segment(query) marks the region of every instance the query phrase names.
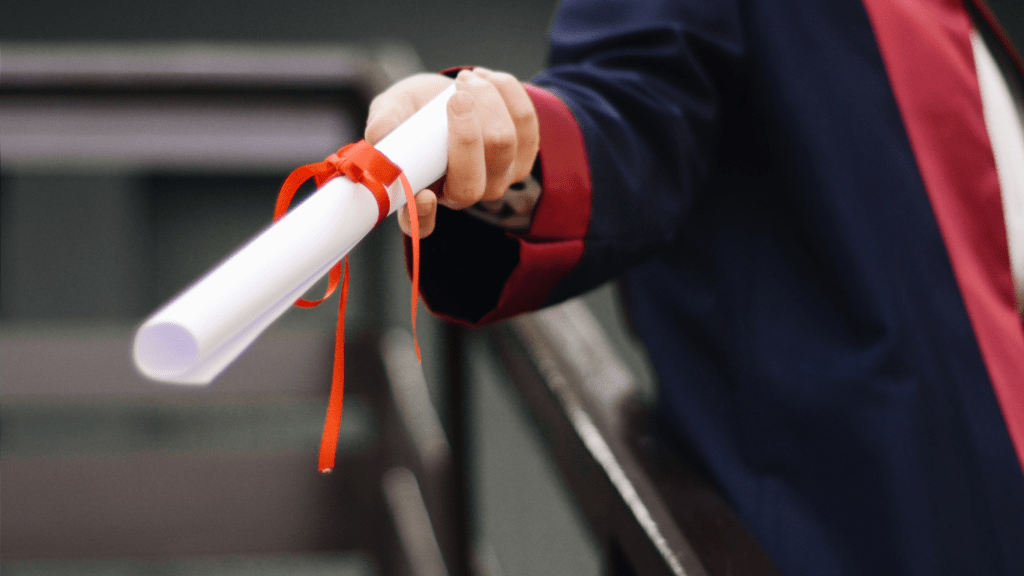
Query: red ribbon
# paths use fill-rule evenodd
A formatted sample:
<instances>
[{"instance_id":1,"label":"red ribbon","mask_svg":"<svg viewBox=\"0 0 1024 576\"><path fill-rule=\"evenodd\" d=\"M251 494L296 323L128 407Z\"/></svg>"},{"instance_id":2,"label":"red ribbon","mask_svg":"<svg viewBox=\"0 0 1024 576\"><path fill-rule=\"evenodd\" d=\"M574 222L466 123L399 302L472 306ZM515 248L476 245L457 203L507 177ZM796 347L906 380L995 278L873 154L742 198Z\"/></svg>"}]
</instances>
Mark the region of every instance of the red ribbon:
<instances>
[{"instance_id":1,"label":"red ribbon","mask_svg":"<svg viewBox=\"0 0 1024 576\"><path fill-rule=\"evenodd\" d=\"M402 170L364 139L340 149L323 161L298 167L288 176L280 189L275 208L274 221L279 220L287 211L298 188L308 179L313 178L318 188L334 177L343 175L365 186L373 193L378 205L377 225L390 213L390 201L387 189L396 179L400 179L405 195L409 212L412 241L412 279L411 320L417 361L422 359L416 335L416 317L418 297L419 257L419 230L418 215L411 185ZM322 303L341 285L331 389L326 419L321 439L318 469L323 473L330 473L334 466L343 405L344 385L344 317L349 285L349 267L346 258L331 268L327 290L321 299L313 301L299 298L294 305L304 308L312 308Z\"/></svg>"}]
</instances>

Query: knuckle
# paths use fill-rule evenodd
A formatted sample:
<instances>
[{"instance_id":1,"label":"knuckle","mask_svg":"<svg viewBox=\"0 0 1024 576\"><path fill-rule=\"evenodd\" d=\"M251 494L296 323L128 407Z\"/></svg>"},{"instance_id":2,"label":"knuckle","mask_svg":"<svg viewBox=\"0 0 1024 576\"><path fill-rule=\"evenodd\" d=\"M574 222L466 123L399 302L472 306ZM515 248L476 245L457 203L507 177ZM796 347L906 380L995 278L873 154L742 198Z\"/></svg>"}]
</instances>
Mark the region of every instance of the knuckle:
<instances>
[{"instance_id":1,"label":"knuckle","mask_svg":"<svg viewBox=\"0 0 1024 576\"><path fill-rule=\"evenodd\" d=\"M504 182L500 182L489 187L481 197L481 200L486 201L497 201L502 199L508 189L508 185Z\"/></svg>"},{"instance_id":2,"label":"knuckle","mask_svg":"<svg viewBox=\"0 0 1024 576\"><path fill-rule=\"evenodd\" d=\"M510 106L509 111L513 121L518 126L522 126L531 124L534 122L535 116L533 109L531 107L524 105L519 106Z\"/></svg>"},{"instance_id":3,"label":"knuckle","mask_svg":"<svg viewBox=\"0 0 1024 576\"><path fill-rule=\"evenodd\" d=\"M482 195L483 191L471 186L454 186L446 188L444 196L441 200L441 203L448 208L459 210L475 204Z\"/></svg>"},{"instance_id":4,"label":"knuckle","mask_svg":"<svg viewBox=\"0 0 1024 576\"><path fill-rule=\"evenodd\" d=\"M478 133L471 131L458 131L453 136L454 144L460 148L467 148L475 146L479 143L480 138Z\"/></svg>"},{"instance_id":5,"label":"knuckle","mask_svg":"<svg viewBox=\"0 0 1024 576\"><path fill-rule=\"evenodd\" d=\"M491 79L494 84L507 88L517 88L520 82L512 74L505 72L495 72L491 74Z\"/></svg>"},{"instance_id":6,"label":"knuckle","mask_svg":"<svg viewBox=\"0 0 1024 576\"><path fill-rule=\"evenodd\" d=\"M540 140L539 135L536 131L532 131L527 134L524 137L520 142L520 146L523 152L530 155L531 157L536 155L539 149Z\"/></svg>"},{"instance_id":7,"label":"knuckle","mask_svg":"<svg viewBox=\"0 0 1024 576\"><path fill-rule=\"evenodd\" d=\"M523 95L523 97L517 101L515 105L510 106L510 112L517 127L536 127L538 122L536 110L533 106L532 102L527 95Z\"/></svg>"},{"instance_id":8,"label":"knuckle","mask_svg":"<svg viewBox=\"0 0 1024 576\"><path fill-rule=\"evenodd\" d=\"M491 154L498 154L498 155L511 153L515 149L517 138L513 131L502 129L492 130L487 134L485 147L487 152Z\"/></svg>"},{"instance_id":9,"label":"knuckle","mask_svg":"<svg viewBox=\"0 0 1024 576\"><path fill-rule=\"evenodd\" d=\"M470 206L476 202L471 201L467 201L453 197L446 196L442 201L444 206L451 209L456 210L460 210Z\"/></svg>"}]
</instances>

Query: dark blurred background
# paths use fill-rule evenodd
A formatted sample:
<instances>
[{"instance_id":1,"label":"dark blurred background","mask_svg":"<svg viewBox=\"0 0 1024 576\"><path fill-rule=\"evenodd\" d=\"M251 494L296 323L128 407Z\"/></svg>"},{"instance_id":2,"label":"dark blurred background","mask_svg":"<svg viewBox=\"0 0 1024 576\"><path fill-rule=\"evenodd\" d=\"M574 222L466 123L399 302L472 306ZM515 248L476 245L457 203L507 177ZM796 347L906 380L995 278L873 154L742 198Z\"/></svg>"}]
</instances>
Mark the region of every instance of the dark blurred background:
<instances>
[{"instance_id":1,"label":"dark blurred background","mask_svg":"<svg viewBox=\"0 0 1024 576\"><path fill-rule=\"evenodd\" d=\"M325 480L314 472L328 382L325 370L302 365L310 358L327 365L335 308L289 312L262 341L266 346L245 356L232 371L205 389L173 390L135 378L130 369L130 336L139 320L268 223L277 188L291 166L321 158L333 148L359 136L360 112L347 103L343 116L330 115L332 138L317 155L243 170L206 165L189 168L101 162L7 162L0 167L0 330L4 347L0 440L3 520L0 549L3 574L210 574L375 574L384 569L378 558L336 544L339 538L373 548L378 517L358 500L379 500L380 486L367 480L385 428L355 378L350 384L339 448L341 470ZM415 2L230 2L203 0L144 3L117 0L109 2L6 2L0 10L0 81L3 85L5 50L44 45L73 54L112 46L123 53L181 48L285 50L298 46L329 54L335 47L429 71L473 62L528 77L544 66L546 29L554 10L553 0ZM474 548L493 574L595 574L599 557L523 409L498 377L491 358L471 343L473 383L469 413L472 459ZM370 247L355 255L354 289L347 326L352 342L366 331L408 326L408 285L396 250L397 228L389 223ZM439 328L421 308L420 331L430 392L443 418ZM258 374L268 385L250 379L269 364L255 359L295 335L318 343L315 351L292 350L284 360L268 362L280 375ZM396 289L385 298L396 311L385 318L368 318L366 286L383 281Z\"/></svg>"},{"instance_id":2,"label":"dark blurred background","mask_svg":"<svg viewBox=\"0 0 1024 576\"><path fill-rule=\"evenodd\" d=\"M0 165L0 326L7 355L14 344L39 341L64 343L80 351L105 342L126 342L116 370L128 370L127 338L140 319L268 222L275 191L288 168L274 165L244 173L234 170L124 170L109 166L46 166ZM4 546L19 540L12 523L34 515L18 502L53 502L30 528L46 535L46 519L101 512L71 502L98 492L116 500L120 491L145 491L170 453L172 465L236 461L257 453L270 462L313 468L325 390L296 399L273 394L224 393L122 398L91 392L76 397L73 368L34 391L11 379L5 355L0 442ZM475 63L528 78L545 65L545 34L557 2L549 0L317 2L306 0L237 3L220 0L114 1L21 0L5 2L0 10L0 80L3 84L5 47L30 44L85 46L115 44L125 51L144 44L261 46L334 45L373 50L382 46L399 47L407 64L427 71ZM600 558L520 405L503 383L486 351L470 342L474 394L470 406L474 492L474 524L479 555L494 574L595 574ZM80 553L88 544L61 548L80 551L70 560L49 559L44 545L14 559L0 547L5 574L372 574L377 567L363 556L323 552L330 546L316 544L312 553L249 553L238 543L222 553L209 550L184 558L148 549L138 557ZM356 290L348 327L355 335L379 324L407 326L407 287L394 241L398 232L389 226L390 238L356 260L356 281L367 283L366 276L398 288L385 299L397 311L382 321L359 312L363 296ZM347 410L341 448L343 455L373 449L378 427L371 411L355 399ZM438 324L421 318L428 383L443 418L445 406L439 399ZM305 488L291 492L269 479L267 485L240 484L258 499L289 493L274 511L285 516L307 504ZM334 311L290 312L280 323L288 329L330 335ZM1017 45L1024 45L1024 1L989 0ZM587 300L609 326L615 327L613 290L606 288ZM340 121L334 136L342 143L359 135L359 111ZM115 486L97 470L106 468L123 475ZM153 517L154 530L188 532L188 526L166 527ZM388 261L392 269L374 277L373 261ZM69 477L82 469L94 475L86 479ZM90 517L76 517L77 526L90 527ZM313 486L319 478L306 474L301 481ZM642 356L634 352L633 363L642 371Z\"/></svg>"},{"instance_id":3,"label":"dark blurred background","mask_svg":"<svg viewBox=\"0 0 1024 576\"><path fill-rule=\"evenodd\" d=\"M0 27L0 41L175 41L182 40L264 42L337 42L358 44L394 38L413 45L428 71L471 63L509 71L526 78L541 69L545 54L545 34L556 4L553 0L451 0L428 2L412 0L384 0L372 2L295 0L288 2L261 1L240 3L204 0L177 0L169 2L140 3L128 0L89 2L74 2L63 0L5 2ZM1024 36L1024 4L1018 0L988 0L1019 47Z\"/></svg>"},{"instance_id":4,"label":"dark blurred background","mask_svg":"<svg viewBox=\"0 0 1024 576\"><path fill-rule=\"evenodd\" d=\"M545 56L545 33L555 7L554 0L505 0L495 1L451 0L427 2L412 0L386 0L370 2L293 0L288 2L235 2L199 0L142 3L126 0L86 2L44 0L5 2L0 23L0 41L137 41L324 42L353 44L376 43L387 39L411 43L429 71L471 63L506 70L525 78L540 70Z\"/></svg>"}]
</instances>

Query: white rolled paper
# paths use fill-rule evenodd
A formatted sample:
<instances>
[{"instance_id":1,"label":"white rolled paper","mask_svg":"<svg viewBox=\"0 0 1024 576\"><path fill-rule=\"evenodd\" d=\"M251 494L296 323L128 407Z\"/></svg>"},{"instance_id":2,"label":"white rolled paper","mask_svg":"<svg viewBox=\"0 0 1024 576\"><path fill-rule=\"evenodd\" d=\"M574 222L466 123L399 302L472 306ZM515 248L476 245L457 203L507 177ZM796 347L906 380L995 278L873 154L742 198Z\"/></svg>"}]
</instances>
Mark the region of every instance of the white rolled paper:
<instances>
[{"instance_id":1,"label":"white rolled paper","mask_svg":"<svg viewBox=\"0 0 1024 576\"><path fill-rule=\"evenodd\" d=\"M147 319L136 332L133 355L137 369L146 377L160 381L184 384L207 384L218 375L307 290L374 228L379 214L375 197L366 187L337 176ZM404 172L414 190L423 189L442 176L446 170L448 145L446 103L455 90L452 85L377 144L377 148ZM405 197L398 179L388 188L392 213L405 204Z\"/></svg>"}]
</instances>

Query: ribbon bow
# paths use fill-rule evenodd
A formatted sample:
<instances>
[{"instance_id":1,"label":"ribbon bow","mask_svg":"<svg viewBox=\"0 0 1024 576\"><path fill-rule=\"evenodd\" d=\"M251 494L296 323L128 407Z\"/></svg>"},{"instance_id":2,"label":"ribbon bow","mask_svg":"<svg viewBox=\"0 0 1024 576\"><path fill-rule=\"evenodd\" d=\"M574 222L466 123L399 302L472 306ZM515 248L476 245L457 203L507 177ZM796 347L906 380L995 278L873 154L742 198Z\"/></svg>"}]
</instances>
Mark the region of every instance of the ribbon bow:
<instances>
[{"instance_id":1,"label":"ribbon bow","mask_svg":"<svg viewBox=\"0 0 1024 576\"><path fill-rule=\"evenodd\" d=\"M288 175L279 192L274 213L275 223L286 213L297 190L308 179L313 178L318 188L336 176L345 176L369 189L376 199L379 211L377 225L390 213L390 198L386 188L400 178L410 215L410 224L412 240L412 279L411 320L417 360L421 362L421 355L416 336L416 318L418 295L419 259L419 233L418 216L412 188L405 174L382 153L364 140L343 147L323 161L298 167ZM312 308L324 302L341 283L331 390L323 433L321 438L318 468L321 473L330 473L334 466L343 405L344 383L344 317L349 285L349 267L347 256L330 269L327 290L322 298L315 300L298 299L294 305L304 308Z\"/></svg>"}]
</instances>

